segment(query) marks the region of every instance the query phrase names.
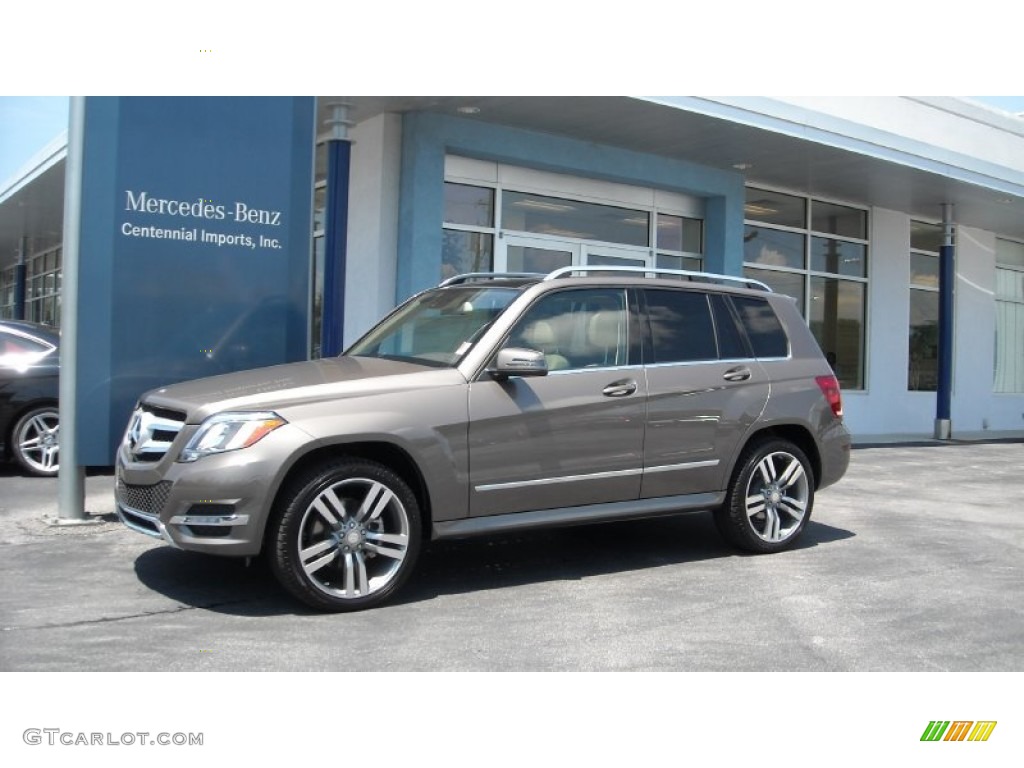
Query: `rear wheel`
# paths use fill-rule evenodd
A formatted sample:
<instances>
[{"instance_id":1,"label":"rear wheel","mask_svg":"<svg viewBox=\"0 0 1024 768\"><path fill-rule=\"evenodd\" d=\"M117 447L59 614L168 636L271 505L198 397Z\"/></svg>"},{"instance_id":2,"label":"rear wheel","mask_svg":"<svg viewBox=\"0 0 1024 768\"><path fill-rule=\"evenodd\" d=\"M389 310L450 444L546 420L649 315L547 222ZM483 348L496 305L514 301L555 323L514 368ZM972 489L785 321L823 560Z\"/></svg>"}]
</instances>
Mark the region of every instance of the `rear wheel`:
<instances>
[{"instance_id":1,"label":"rear wheel","mask_svg":"<svg viewBox=\"0 0 1024 768\"><path fill-rule=\"evenodd\" d=\"M715 522L724 538L738 548L757 553L768 553L787 549L795 543L810 518L813 502L815 481L810 463L801 449L786 440L775 439L752 444L744 453L729 488L725 505L715 512Z\"/></svg>"},{"instance_id":2,"label":"rear wheel","mask_svg":"<svg viewBox=\"0 0 1024 768\"><path fill-rule=\"evenodd\" d=\"M59 412L55 406L44 406L27 411L17 422L12 432L12 453L14 458L21 467L34 474L42 476L55 476L59 471Z\"/></svg>"},{"instance_id":3,"label":"rear wheel","mask_svg":"<svg viewBox=\"0 0 1024 768\"><path fill-rule=\"evenodd\" d=\"M270 532L270 559L275 575L288 592L311 607L329 611L352 611L376 606L393 596L412 572L421 546L421 524L418 504L407 484L392 470L373 461L345 459L320 465L296 480L283 495L282 506Z\"/></svg>"}]
</instances>

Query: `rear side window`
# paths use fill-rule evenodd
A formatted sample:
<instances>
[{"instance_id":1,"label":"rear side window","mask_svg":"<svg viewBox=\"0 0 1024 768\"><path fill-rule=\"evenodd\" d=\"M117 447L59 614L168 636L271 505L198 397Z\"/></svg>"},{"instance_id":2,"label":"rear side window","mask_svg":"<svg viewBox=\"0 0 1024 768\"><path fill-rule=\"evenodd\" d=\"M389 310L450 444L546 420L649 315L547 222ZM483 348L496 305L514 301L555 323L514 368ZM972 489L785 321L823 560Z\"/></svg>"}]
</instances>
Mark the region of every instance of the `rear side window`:
<instances>
[{"instance_id":1,"label":"rear side window","mask_svg":"<svg viewBox=\"0 0 1024 768\"><path fill-rule=\"evenodd\" d=\"M0 331L0 356L15 355L27 355L31 354L40 355L44 354L49 351L52 347L28 338Z\"/></svg>"},{"instance_id":2,"label":"rear side window","mask_svg":"<svg viewBox=\"0 0 1024 768\"><path fill-rule=\"evenodd\" d=\"M709 297L711 302L718 340L720 357L727 360L749 358L751 353L744 340L733 311L729 306L724 296L717 294L710 294Z\"/></svg>"},{"instance_id":3,"label":"rear side window","mask_svg":"<svg viewBox=\"0 0 1024 768\"><path fill-rule=\"evenodd\" d=\"M788 340L781 324L767 300L750 297L733 296L732 300L737 310L742 324L746 331L751 343L756 358L774 358L787 357L789 353Z\"/></svg>"},{"instance_id":4,"label":"rear side window","mask_svg":"<svg viewBox=\"0 0 1024 768\"><path fill-rule=\"evenodd\" d=\"M653 364L713 360L718 358L713 325L707 295L699 292L664 290L647 290L646 294L653 349Z\"/></svg>"}]
</instances>

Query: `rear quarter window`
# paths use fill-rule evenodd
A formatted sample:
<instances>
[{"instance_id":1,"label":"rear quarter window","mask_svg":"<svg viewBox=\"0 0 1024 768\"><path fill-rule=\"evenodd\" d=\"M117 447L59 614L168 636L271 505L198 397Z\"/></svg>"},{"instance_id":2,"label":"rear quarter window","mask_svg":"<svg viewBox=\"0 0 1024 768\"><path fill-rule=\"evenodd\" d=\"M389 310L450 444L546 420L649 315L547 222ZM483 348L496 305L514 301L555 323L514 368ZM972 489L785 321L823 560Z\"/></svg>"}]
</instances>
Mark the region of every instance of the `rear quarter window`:
<instances>
[{"instance_id":1,"label":"rear quarter window","mask_svg":"<svg viewBox=\"0 0 1024 768\"><path fill-rule=\"evenodd\" d=\"M789 342L781 323L767 300L751 297L732 296L732 300L742 324L749 338L755 357L760 358L782 358L789 356Z\"/></svg>"}]
</instances>

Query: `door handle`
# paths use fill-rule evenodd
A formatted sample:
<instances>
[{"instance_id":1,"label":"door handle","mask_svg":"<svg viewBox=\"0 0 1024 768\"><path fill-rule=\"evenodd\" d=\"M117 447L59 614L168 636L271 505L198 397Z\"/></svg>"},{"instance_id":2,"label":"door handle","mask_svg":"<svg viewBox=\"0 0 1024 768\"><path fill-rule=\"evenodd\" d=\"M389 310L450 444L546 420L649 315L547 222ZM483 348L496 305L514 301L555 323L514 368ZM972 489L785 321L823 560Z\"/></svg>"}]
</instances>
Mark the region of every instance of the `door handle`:
<instances>
[{"instance_id":1,"label":"door handle","mask_svg":"<svg viewBox=\"0 0 1024 768\"><path fill-rule=\"evenodd\" d=\"M626 379L614 382L608 385L603 389L602 394L608 397L622 397L630 395L636 392L637 386L635 381Z\"/></svg>"},{"instance_id":2,"label":"door handle","mask_svg":"<svg viewBox=\"0 0 1024 768\"><path fill-rule=\"evenodd\" d=\"M751 374L750 369L742 365L741 367L733 368L727 371L723 374L723 378L727 381L734 382L750 380Z\"/></svg>"}]
</instances>

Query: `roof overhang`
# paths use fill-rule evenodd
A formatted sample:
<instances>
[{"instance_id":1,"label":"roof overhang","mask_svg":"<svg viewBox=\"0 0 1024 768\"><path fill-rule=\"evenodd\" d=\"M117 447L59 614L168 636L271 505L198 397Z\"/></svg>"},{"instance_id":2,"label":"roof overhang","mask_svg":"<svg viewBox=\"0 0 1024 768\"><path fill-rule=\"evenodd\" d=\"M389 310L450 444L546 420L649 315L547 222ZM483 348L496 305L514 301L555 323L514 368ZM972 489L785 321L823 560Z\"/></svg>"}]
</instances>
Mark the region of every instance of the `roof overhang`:
<instances>
[{"instance_id":1,"label":"roof overhang","mask_svg":"<svg viewBox=\"0 0 1024 768\"><path fill-rule=\"evenodd\" d=\"M53 141L38 154L0 190L0 269L16 262L24 237L27 253L41 252L62 242L64 198L64 177L67 152L67 138L66 133Z\"/></svg>"},{"instance_id":2,"label":"roof overhang","mask_svg":"<svg viewBox=\"0 0 1024 768\"><path fill-rule=\"evenodd\" d=\"M746 182L904 212L925 219L939 220L943 203L953 203L956 222L1016 238L1024 238L1024 172L851 122L837 119L805 121L807 113L766 99L719 99L688 97L447 97L320 97L319 118L326 120L330 102L346 101L352 104L350 118L357 123L384 112L429 111L536 131L744 172ZM964 122L984 122L1024 151L1024 122L1012 116L980 109L956 99L915 99L923 108L955 110Z\"/></svg>"},{"instance_id":3,"label":"roof overhang","mask_svg":"<svg viewBox=\"0 0 1024 768\"><path fill-rule=\"evenodd\" d=\"M1024 169L984 162L973 156L838 119L807 119L808 113L765 99L719 99L688 97L572 97L363 96L318 98L320 126L325 124L332 101L350 102L350 120L359 123L382 113L433 112L541 132L673 158L743 173L747 182L908 213L916 217L938 220L943 203L953 203L956 222L1024 240ZM66 137L60 137L42 152L0 192L0 268L15 261L24 236L32 253L59 242L62 231ZM954 112L965 122L983 122L1024 153L1024 122L1003 113L985 113L956 100L918 99L922 105Z\"/></svg>"}]
</instances>

